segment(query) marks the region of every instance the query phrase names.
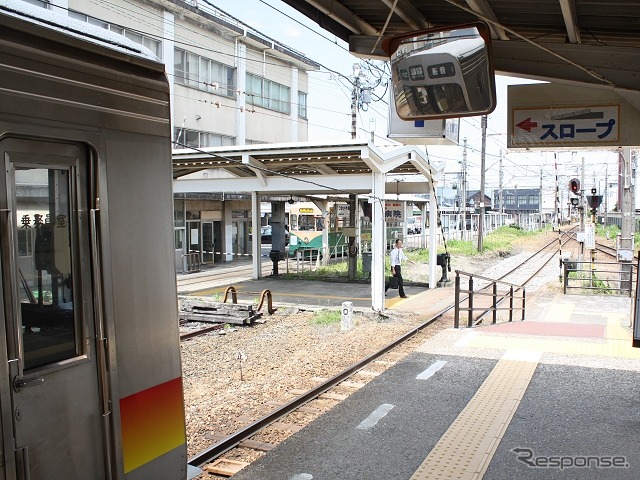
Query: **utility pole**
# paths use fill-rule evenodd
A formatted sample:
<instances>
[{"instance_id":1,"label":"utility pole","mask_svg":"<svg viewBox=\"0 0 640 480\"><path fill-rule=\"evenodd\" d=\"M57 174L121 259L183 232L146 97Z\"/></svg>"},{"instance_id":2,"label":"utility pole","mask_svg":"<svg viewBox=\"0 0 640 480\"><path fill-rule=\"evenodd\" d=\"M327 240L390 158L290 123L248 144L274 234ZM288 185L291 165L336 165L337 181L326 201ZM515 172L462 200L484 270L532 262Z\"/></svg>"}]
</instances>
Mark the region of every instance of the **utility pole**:
<instances>
[{"instance_id":1,"label":"utility pole","mask_svg":"<svg viewBox=\"0 0 640 480\"><path fill-rule=\"evenodd\" d=\"M605 192L604 201L604 216L605 220L604 222L605 228L608 224L608 165L606 165L605 172L605 183L604 194Z\"/></svg>"},{"instance_id":2,"label":"utility pole","mask_svg":"<svg viewBox=\"0 0 640 480\"><path fill-rule=\"evenodd\" d=\"M557 231L560 232L560 216L559 193L559 177L557 157L557 153L554 153L554 158L555 180L555 191L554 208L555 220L554 231L557 226Z\"/></svg>"},{"instance_id":3,"label":"utility pole","mask_svg":"<svg viewBox=\"0 0 640 480\"><path fill-rule=\"evenodd\" d=\"M543 169L541 166L540 171L540 177L539 198L539 228L542 229L542 205L543 197L542 193L543 185Z\"/></svg>"},{"instance_id":4,"label":"utility pole","mask_svg":"<svg viewBox=\"0 0 640 480\"><path fill-rule=\"evenodd\" d=\"M357 63L353 65L353 74L354 78L352 95L351 114L352 119L351 132L351 138L356 140L357 134L357 117L358 101L360 86L360 65Z\"/></svg>"},{"instance_id":5,"label":"utility pole","mask_svg":"<svg viewBox=\"0 0 640 480\"><path fill-rule=\"evenodd\" d=\"M483 249L484 222L485 216L485 163L486 141L487 119L487 115L483 115L481 118L482 138L480 174L480 215L478 229L478 252L482 253Z\"/></svg>"},{"instance_id":6,"label":"utility pole","mask_svg":"<svg viewBox=\"0 0 640 480\"><path fill-rule=\"evenodd\" d=\"M504 151L500 150L499 167L499 213L502 214L504 213L503 180L504 176L503 171L503 152Z\"/></svg>"},{"instance_id":7,"label":"utility pole","mask_svg":"<svg viewBox=\"0 0 640 480\"><path fill-rule=\"evenodd\" d=\"M466 216L467 212L466 208L467 196L467 182L466 178L467 174L467 139L466 136L463 140L463 150L462 173L462 214L461 231L466 233ZM465 238L461 234L461 240Z\"/></svg>"}]
</instances>

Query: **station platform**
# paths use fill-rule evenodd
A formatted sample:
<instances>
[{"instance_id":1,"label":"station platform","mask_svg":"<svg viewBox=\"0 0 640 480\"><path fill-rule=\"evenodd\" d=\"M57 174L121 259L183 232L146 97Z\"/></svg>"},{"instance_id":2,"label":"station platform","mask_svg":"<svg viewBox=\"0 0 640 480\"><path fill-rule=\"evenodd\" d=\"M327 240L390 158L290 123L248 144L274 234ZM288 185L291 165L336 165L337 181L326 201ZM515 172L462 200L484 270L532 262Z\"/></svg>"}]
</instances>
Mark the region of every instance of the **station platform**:
<instances>
[{"instance_id":1,"label":"station platform","mask_svg":"<svg viewBox=\"0 0 640 480\"><path fill-rule=\"evenodd\" d=\"M640 428L640 349L632 349L629 322L630 298L552 295L529 300L526 321L473 328L443 330L322 416L233 477L237 480L270 480L511 479L565 479L640 478L640 457L638 447Z\"/></svg>"},{"instance_id":2,"label":"station platform","mask_svg":"<svg viewBox=\"0 0 640 480\"><path fill-rule=\"evenodd\" d=\"M332 308L339 308L344 301L350 301L356 309L371 309L371 287L369 282L352 283L290 279L267 276L257 280L227 277L217 278L216 272L203 272L199 274L178 275L179 295L210 296L222 296L229 285L233 285L240 294L240 301L258 297L263 290L267 289L272 292L274 303L278 305L305 306ZM454 292L452 287L429 289L421 285L406 285L405 290L409 298L403 299L398 296L398 290L389 290L385 300L385 308L405 312L418 312L425 317L438 311L437 307L453 301ZM202 282L189 284L189 280L203 279ZM230 268L220 272L234 272Z\"/></svg>"}]
</instances>

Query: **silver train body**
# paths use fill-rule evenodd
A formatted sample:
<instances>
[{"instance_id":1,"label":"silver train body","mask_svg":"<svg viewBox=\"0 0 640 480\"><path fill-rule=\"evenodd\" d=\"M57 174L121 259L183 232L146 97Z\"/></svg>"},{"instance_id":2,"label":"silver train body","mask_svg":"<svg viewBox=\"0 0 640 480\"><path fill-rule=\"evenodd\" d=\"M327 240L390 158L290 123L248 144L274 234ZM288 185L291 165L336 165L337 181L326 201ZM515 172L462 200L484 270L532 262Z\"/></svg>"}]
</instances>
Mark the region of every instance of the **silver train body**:
<instances>
[{"instance_id":1,"label":"silver train body","mask_svg":"<svg viewBox=\"0 0 640 480\"><path fill-rule=\"evenodd\" d=\"M169 90L163 66L134 46L105 32L106 38L87 27L44 9L13 0L0 0L0 295L0 476L1 480L186 479L186 445L176 300L173 242Z\"/></svg>"}]
</instances>

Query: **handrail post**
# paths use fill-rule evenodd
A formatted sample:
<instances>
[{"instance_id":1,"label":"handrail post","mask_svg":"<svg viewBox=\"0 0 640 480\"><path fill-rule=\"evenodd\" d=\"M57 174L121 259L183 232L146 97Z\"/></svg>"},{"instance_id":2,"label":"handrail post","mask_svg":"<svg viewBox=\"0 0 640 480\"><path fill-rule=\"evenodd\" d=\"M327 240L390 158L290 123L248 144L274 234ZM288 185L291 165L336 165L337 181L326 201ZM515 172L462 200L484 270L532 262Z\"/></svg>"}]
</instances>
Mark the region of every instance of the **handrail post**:
<instances>
[{"instance_id":1,"label":"handrail post","mask_svg":"<svg viewBox=\"0 0 640 480\"><path fill-rule=\"evenodd\" d=\"M494 282L492 287L493 303L492 307L493 311L492 319L492 323L495 324L497 323L497 282Z\"/></svg>"},{"instance_id":2,"label":"handrail post","mask_svg":"<svg viewBox=\"0 0 640 480\"><path fill-rule=\"evenodd\" d=\"M509 304L509 322L512 322L513 318L514 297L514 290L513 286L510 286L510 290L509 295L510 299Z\"/></svg>"},{"instance_id":3,"label":"handrail post","mask_svg":"<svg viewBox=\"0 0 640 480\"><path fill-rule=\"evenodd\" d=\"M468 296L469 300L468 301L468 327L472 327L473 325L473 293L474 295L473 286L473 278L474 277L470 276L468 282L468 291L469 289Z\"/></svg>"},{"instance_id":4,"label":"handrail post","mask_svg":"<svg viewBox=\"0 0 640 480\"><path fill-rule=\"evenodd\" d=\"M521 320L524 321L525 319L525 315L526 297L526 291L524 287L522 290L522 315Z\"/></svg>"},{"instance_id":5,"label":"handrail post","mask_svg":"<svg viewBox=\"0 0 640 480\"><path fill-rule=\"evenodd\" d=\"M455 287L454 300L455 304L454 309L454 328L457 329L459 328L460 312L460 275L456 271L455 283Z\"/></svg>"}]
</instances>

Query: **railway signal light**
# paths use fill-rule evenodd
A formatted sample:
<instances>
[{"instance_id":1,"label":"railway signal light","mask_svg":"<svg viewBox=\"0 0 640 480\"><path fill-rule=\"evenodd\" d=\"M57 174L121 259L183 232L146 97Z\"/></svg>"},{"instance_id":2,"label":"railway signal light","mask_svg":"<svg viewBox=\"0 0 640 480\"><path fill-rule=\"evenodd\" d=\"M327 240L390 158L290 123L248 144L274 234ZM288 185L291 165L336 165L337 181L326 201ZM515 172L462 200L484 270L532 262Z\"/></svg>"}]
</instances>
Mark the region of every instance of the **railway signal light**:
<instances>
[{"instance_id":1,"label":"railway signal light","mask_svg":"<svg viewBox=\"0 0 640 480\"><path fill-rule=\"evenodd\" d=\"M572 193L576 195L578 195L580 191L580 180L576 178L574 178L570 180L569 184L569 188Z\"/></svg>"}]
</instances>

